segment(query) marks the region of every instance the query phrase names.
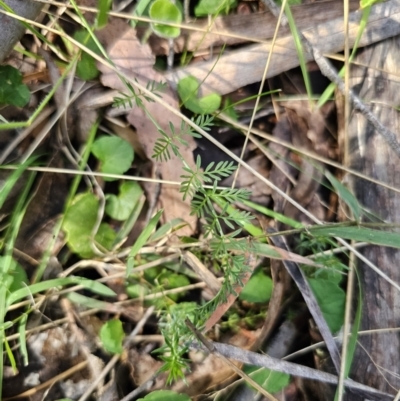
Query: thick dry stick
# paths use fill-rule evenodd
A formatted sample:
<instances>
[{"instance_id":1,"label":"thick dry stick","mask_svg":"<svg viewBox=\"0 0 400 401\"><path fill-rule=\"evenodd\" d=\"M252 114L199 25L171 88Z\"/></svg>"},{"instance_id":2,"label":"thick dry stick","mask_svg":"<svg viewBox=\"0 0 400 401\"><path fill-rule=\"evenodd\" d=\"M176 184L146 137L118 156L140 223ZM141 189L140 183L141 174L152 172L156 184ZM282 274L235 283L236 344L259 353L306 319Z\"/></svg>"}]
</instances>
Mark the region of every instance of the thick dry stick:
<instances>
[{"instance_id":1,"label":"thick dry stick","mask_svg":"<svg viewBox=\"0 0 400 401\"><path fill-rule=\"evenodd\" d=\"M191 348L208 352L218 355L222 355L226 357L243 363L267 368L279 372L287 373L287 374L312 380L316 380L327 383L334 384L338 384L338 377L334 375L304 366L285 361L265 355L258 354L254 352L243 350L240 348L230 345L208 341L208 346L194 342L190 344ZM346 379L344 385L352 392L363 395L370 400L389 401L393 400L393 395L385 393L368 386L361 384L350 379Z\"/></svg>"},{"instance_id":2,"label":"thick dry stick","mask_svg":"<svg viewBox=\"0 0 400 401\"><path fill-rule=\"evenodd\" d=\"M14 46L21 38L25 32L25 26L19 21L13 18L3 14L0 14L0 64L5 59L12 50ZM4 3L10 7L16 14L28 19L35 20L39 14L44 4L28 0L20 1L22 0L4 0ZM4 7L0 7L1 10Z\"/></svg>"}]
</instances>

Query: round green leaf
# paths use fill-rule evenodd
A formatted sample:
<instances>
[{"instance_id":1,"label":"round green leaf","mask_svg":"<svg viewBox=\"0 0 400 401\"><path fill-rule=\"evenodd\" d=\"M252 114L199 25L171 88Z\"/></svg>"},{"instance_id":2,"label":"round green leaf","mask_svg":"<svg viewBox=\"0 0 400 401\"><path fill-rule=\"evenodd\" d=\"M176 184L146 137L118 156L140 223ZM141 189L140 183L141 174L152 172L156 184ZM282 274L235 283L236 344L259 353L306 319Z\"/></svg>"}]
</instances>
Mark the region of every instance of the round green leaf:
<instances>
[{"instance_id":1,"label":"round green leaf","mask_svg":"<svg viewBox=\"0 0 400 401\"><path fill-rule=\"evenodd\" d=\"M131 146L127 141L115 136L102 136L95 141L92 146L92 152L101 162L101 171L105 173L116 174L122 174L130 168L134 158L134 152ZM108 177L107 181L114 180L109 178Z\"/></svg>"},{"instance_id":2,"label":"round green leaf","mask_svg":"<svg viewBox=\"0 0 400 401\"><path fill-rule=\"evenodd\" d=\"M332 333L337 333L342 327L344 320L345 301L346 295L343 289L335 282L329 281L331 280L309 278L308 280L314 294L320 307L324 317Z\"/></svg>"},{"instance_id":3,"label":"round green leaf","mask_svg":"<svg viewBox=\"0 0 400 401\"><path fill-rule=\"evenodd\" d=\"M271 296L273 287L273 283L272 279L268 276L261 270L260 270L253 275L243 289L239 296L239 299L255 303L260 303L269 301Z\"/></svg>"},{"instance_id":4,"label":"round green leaf","mask_svg":"<svg viewBox=\"0 0 400 401\"><path fill-rule=\"evenodd\" d=\"M91 245L91 234L97 218L98 204L98 200L94 194L90 193L86 193L76 196L66 213L64 218L62 227L67 235L67 243L71 250L84 258L91 258L94 254ZM111 249L114 240L117 235L109 225L102 223L95 237L95 241L104 248Z\"/></svg>"},{"instance_id":5,"label":"round green leaf","mask_svg":"<svg viewBox=\"0 0 400 401\"><path fill-rule=\"evenodd\" d=\"M120 191L118 196L114 195L110 195L106 196L107 203L106 204L106 213L111 217L116 220L125 221L130 215L135 207L141 196L143 192L139 184L132 181L122 183L120 187Z\"/></svg>"},{"instance_id":6,"label":"round green leaf","mask_svg":"<svg viewBox=\"0 0 400 401\"><path fill-rule=\"evenodd\" d=\"M102 343L105 350L109 352L114 354L118 354L122 353L123 348L122 343L125 336L122 325L121 321L117 319L112 319L103 325L100 331L100 339Z\"/></svg>"},{"instance_id":7,"label":"round green leaf","mask_svg":"<svg viewBox=\"0 0 400 401\"><path fill-rule=\"evenodd\" d=\"M198 100L198 105L201 111L201 112L197 114L210 114L218 110L221 104L221 96L217 95L218 94L213 93Z\"/></svg>"},{"instance_id":8,"label":"round green leaf","mask_svg":"<svg viewBox=\"0 0 400 401\"><path fill-rule=\"evenodd\" d=\"M183 103L186 108L193 112L197 114L208 114L212 113L217 110L220 106L221 102L221 96L215 94L211 94L202 98L198 98L198 94L199 86L197 79L191 76L189 76L179 80L177 88L179 96Z\"/></svg>"},{"instance_id":9,"label":"round green leaf","mask_svg":"<svg viewBox=\"0 0 400 401\"><path fill-rule=\"evenodd\" d=\"M179 8L169 0L157 0L150 6L149 14L152 19L168 23L180 24L182 21L182 14ZM157 23L152 23L151 26L154 32L159 36L165 38L177 38L180 34L180 28L170 26Z\"/></svg>"},{"instance_id":10,"label":"round green leaf","mask_svg":"<svg viewBox=\"0 0 400 401\"><path fill-rule=\"evenodd\" d=\"M0 66L0 104L4 104L13 105L19 107L24 107L29 101L30 97L30 93L29 89L26 85L22 83L22 74L15 68L6 64L5 66Z\"/></svg>"},{"instance_id":11,"label":"round green leaf","mask_svg":"<svg viewBox=\"0 0 400 401\"><path fill-rule=\"evenodd\" d=\"M180 394L170 390L158 390L160 391L155 391L149 394L145 397L138 400L139 401L189 401L191 400L189 396L185 394Z\"/></svg>"}]
</instances>

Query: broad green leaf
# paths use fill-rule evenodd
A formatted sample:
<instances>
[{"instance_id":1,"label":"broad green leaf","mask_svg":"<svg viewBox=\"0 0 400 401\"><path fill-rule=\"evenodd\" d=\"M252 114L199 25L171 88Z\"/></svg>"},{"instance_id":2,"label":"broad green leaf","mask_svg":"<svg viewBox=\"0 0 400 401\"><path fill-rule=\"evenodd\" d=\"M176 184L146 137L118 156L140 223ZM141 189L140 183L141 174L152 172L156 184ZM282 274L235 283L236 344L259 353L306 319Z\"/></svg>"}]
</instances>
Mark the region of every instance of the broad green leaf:
<instances>
[{"instance_id":1,"label":"broad green leaf","mask_svg":"<svg viewBox=\"0 0 400 401\"><path fill-rule=\"evenodd\" d=\"M318 226L310 228L309 230L313 235L320 236L339 237L345 239L363 242L368 242L377 245L386 246L400 249L400 234L394 232L382 231L368 228L361 226L345 226L339 225L337 226Z\"/></svg>"},{"instance_id":2,"label":"broad green leaf","mask_svg":"<svg viewBox=\"0 0 400 401\"><path fill-rule=\"evenodd\" d=\"M190 397L188 395L184 394L180 394L170 390L160 390L152 392L143 398L142 398L137 401L191 401Z\"/></svg>"},{"instance_id":3,"label":"broad green leaf","mask_svg":"<svg viewBox=\"0 0 400 401\"><path fill-rule=\"evenodd\" d=\"M342 288L340 288L338 284L328 280L309 278L308 280L323 314L324 317L332 333L336 333L341 329L344 320L345 298L345 293Z\"/></svg>"},{"instance_id":4,"label":"broad green leaf","mask_svg":"<svg viewBox=\"0 0 400 401\"><path fill-rule=\"evenodd\" d=\"M182 15L181 11L176 4L174 4L169 0L156 0L151 6L149 10L149 14L151 19L168 23L180 24L182 21ZM172 39L178 37L180 34L180 28L166 25L158 23L152 23L151 27L155 33L159 36L163 38Z\"/></svg>"},{"instance_id":5,"label":"broad green leaf","mask_svg":"<svg viewBox=\"0 0 400 401\"><path fill-rule=\"evenodd\" d=\"M123 341L125 337L125 334L123 330L122 323L119 319L112 319L105 323L102 327L100 331L100 339L102 343L105 350L109 352L114 354L118 354L122 353L123 349Z\"/></svg>"},{"instance_id":6,"label":"broad green leaf","mask_svg":"<svg viewBox=\"0 0 400 401\"><path fill-rule=\"evenodd\" d=\"M127 259L127 276L129 276L134 266L134 259L137 254L140 250L146 243L152 233L156 227L161 216L164 210L160 210L149 222L147 226L143 230L132 247Z\"/></svg>"},{"instance_id":7,"label":"broad green leaf","mask_svg":"<svg viewBox=\"0 0 400 401\"><path fill-rule=\"evenodd\" d=\"M138 183L133 181L128 181L122 183L120 187L118 196L114 195L106 195L106 213L111 217L116 220L125 221L131 214L140 198L143 193L143 191Z\"/></svg>"},{"instance_id":8,"label":"broad green leaf","mask_svg":"<svg viewBox=\"0 0 400 401\"><path fill-rule=\"evenodd\" d=\"M116 174L122 174L130 168L134 158L134 152L132 146L127 141L115 136L103 136L95 140L92 146L92 152L101 162L101 171L105 173ZM113 179L109 178L105 178L106 181L112 181Z\"/></svg>"},{"instance_id":9,"label":"broad green leaf","mask_svg":"<svg viewBox=\"0 0 400 401\"><path fill-rule=\"evenodd\" d=\"M177 89L179 96L183 103L186 108L197 114L210 114L216 111L220 107L221 101L221 97L216 94L212 94L199 99L198 96L199 85L197 79L191 76L189 76L179 80Z\"/></svg>"},{"instance_id":10,"label":"broad green leaf","mask_svg":"<svg viewBox=\"0 0 400 401\"><path fill-rule=\"evenodd\" d=\"M0 66L0 105L11 105L19 107L24 107L29 101L30 97L30 93L29 89L26 85L22 83L22 75L17 69L9 65Z\"/></svg>"},{"instance_id":11,"label":"broad green leaf","mask_svg":"<svg viewBox=\"0 0 400 401\"><path fill-rule=\"evenodd\" d=\"M261 270L252 275L240 294L238 299L244 300L249 302L258 303L268 302L271 296L273 287L273 283L272 279L268 276Z\"/></svg>"},{"instance_id":12,"label":"broad green leaf","mask_svg":"<svg viewBox=\"0 0 400 401\"><path fill-rule=\"evenodd\" d=\"M325 174L334 188L338 195L340 199L346 203L352 212L355 220L359 222L361 217L362 211L361 207L358 202L355 196L338 180L328 171L326 171Z\"/></svg>"},{"instance_id":13,"label":"broad green leaf","mask_svg":"<svg viewBox=\"0 0 400 401\"><path fill-rule=\"evenodd\" d=\"M195 8L195 16L198 17L210 15L223 14L227 14L231 8L236 7L237 1L235 0L200 0Z\"/></svg>"},{"instance_id":14,"label":"broad green leaf","mask_svg":"<svg viewBox=\"0 0 400 401\"><path fill-rule=\"evenodd\" d=\"M190 109L190 103L191 99L193 99L197 100L197 96L199 88L199 84L197 80L197 79L192 76L188 76L184 78L180 80L179 80L177 88L179 96L182 101L187 108Z\"/></svg>"},{"instance_id":15,"label":"broad green leaf","mask_svg":"<svg viewBox=\"0 0 400 401\"><path fill-rule=\"evenodd\" d=\"M290 381L290 375L286 374L287 373L276 372L266 368L261 368L254 366L247 366L245 369L245 373L249 374L252 379L269 393L276 393L280 391L288 385ZM247 384L250 386L252 384Z\"/></svg>"},{"instance_id":16,"label":"broad green leaf","mask_svg":"<svg viewBox=\"0 0 400 401\"><path fill-rule=\"evenodd\" d=\"M210 94L210 95L202 97L203 98L198 99L198 109L197 113L200 114L210 114L218 110L221 104L221 96L220 96L216 94Z\"/></svg>"},{"instance_id":17,"label":"broad green leaf","mask_svg":"<svg viewBox=\"0 0 400 401\"><path fill-rule=\"evenodd\" d=\"M99 75L99 71L96 65L96 60L90 55L83 50L79 61L77 64L76 72L79 78L83 80L90 80L95 79ZM90 35L86 30L79 30L74 33L73 38L77 41L82 44L90 50L100 55L101 53L96 44Z\"/></svg>"},{"instance_id":18,"label":"broad green leaf","mask_svg":"<svg viewBox=\"0 0 400 401\"><path fill-rule=\"evenodd\" d=\"M71 250L84 258L88 258L93 257L94 253L91 247L91 234L97 219L98 201L94 194L88 193L77 195L68 209L65 215L62 226L67 235L67 243ZM113 243L115 239L116 234L109 225L102 223L95 237L95 241L101 246L106 249L111 249Z\"/></svg>"}]
</instances>

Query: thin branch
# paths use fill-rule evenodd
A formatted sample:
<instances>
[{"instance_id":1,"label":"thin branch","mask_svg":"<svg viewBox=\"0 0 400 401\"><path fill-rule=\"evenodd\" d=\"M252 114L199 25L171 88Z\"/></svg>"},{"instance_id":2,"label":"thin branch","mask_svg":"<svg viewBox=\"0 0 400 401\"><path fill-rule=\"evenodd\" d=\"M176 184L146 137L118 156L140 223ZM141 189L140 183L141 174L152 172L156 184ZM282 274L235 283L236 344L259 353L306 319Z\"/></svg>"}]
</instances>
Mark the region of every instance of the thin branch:
<instances>
[{"instance_id":1,"label":"thin branch","mask_svg":"<svg viewBox=\"0 0 400 401\"><path fill-rule=\"evenodd\" d=\"M254 352L244 350L238 347L230 345L208 341L208 346L212 349L214 354L238 361L242 363L253 365L270 369L274 371L281 372L300 377L313 380L318 380L325 383L338 384L338 377L328 373L275 358L265 355L258 354ZM366 397L370 400L385 401L393 400L393 395L379 391L366 385L361 384L350 379L346 379L344 383L347 388L353 393L359 394ZM190 347L197 350L201 350L206 352L210 352L207 346L193 342Z\"/></svg>"}]
</instances>

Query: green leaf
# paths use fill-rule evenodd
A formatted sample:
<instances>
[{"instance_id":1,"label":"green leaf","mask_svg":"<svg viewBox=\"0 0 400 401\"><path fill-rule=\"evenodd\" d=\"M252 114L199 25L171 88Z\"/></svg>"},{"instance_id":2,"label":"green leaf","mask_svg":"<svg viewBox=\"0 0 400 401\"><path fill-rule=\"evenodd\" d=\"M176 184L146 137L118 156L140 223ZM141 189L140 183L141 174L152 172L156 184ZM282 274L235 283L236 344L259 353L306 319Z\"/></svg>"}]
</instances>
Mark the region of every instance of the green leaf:
<instances>
[{"instance_id":1,"label":"green leaf","mask_svg":"<svg viewBox=\"0 0 400 401\"><path fill-rule=\"evenodd\" d=\"M7 274L3 275L1 285L5 285L8 289L10 293L12 293L21 288L29 284L29 280L25 271L15 260L4 256L0 256L0 271L2 271L4 264L9 263L8 272Z\"/></svg>"},{"instance_id":2,"label":"green leaf","mask_svg":"<svg viewBox=\"0 0 400 401\"><path fill-rule=\"evenodd\" d=\"M9 292L13 292L29 284L29 281L26 273L24 269L18 264L16 264L15 269L14 269L12 274L11 275L13 279L13 280L9 288Z\"/></svg>"},{"instance_id":3,"label":"green leaf","mask_svg":"<svg viewBox=\"0 0 400 401\"><path fill-rule=\"evenodd\" d=\"M268 302L271 296L273 287L273 283L272 279L268 276L261 270L260 270L253 275L243 289L238 298L249 302L258 303Z\"/></svg>"},{"instance_id":4,"label":"green leaf","mask_svg":"<svg viewBox=\"0 0 400 401\"><path fill-rule=\"evenodd\" d=\"M75 282L83 286L84 288L89 290L99 295L104 296L115 296L116 294L113 290L106 285L98 281L92 280L86 278L78 277L72 277L74 281Z\"/></svg>"},{"instance_id":5,"label":"green leaf","mask_svg":"<svg viewBox=\"0 0 400 401\"><path fill-rule=\"evenodd\" d=\"M377 245L386 246L400 249L400 234L393 232L381 231L360 226L347 226L340 225L336 226L318 226L310 228L309 231L316 236L320 236L339 237L345 239L364 242L368 242Z\"/></svg>"},{"instance_id":6,"label":"green leaf","mask_svg":"<svg viewBox=\"0 0 400 401\"><path fill-rule=\"evenodd\" d=\"M360 0L360 8L363 9L371 6L375 4L383 2L385 0Z\"/></svg>"},{"instance_id":7,"label":"green leaf","mask_svg":"<svg viewBox=\"0 0 400 401\"><path fill-rule=\"evenodd\" d=\"M185 276L181 274L173 273L165 269L158 278L159 283L163 286L164 289L171 289L183 287L189 285L190 283L189 279ZM185 292L182 292L178 294L170 294L168 295L172 300L177 301L181 296L185 295Z\"/></svg>"},{"instance_id":8,"label":"green leaf","mask_svg":"<svg viewBox=\"0 0 400 401\"><path fill-rule=\"evenodd\" d=\"M195 16L197 17L220 14L220 13L227 14L230 8L236 7L237 1L235 0L200 0L195 8Z\"/></svg>"},{"instance_id":9,"label":"green leaf","mask_svg":"<svg viewBox=\"0 0 400 401\"><path fill-rule=\"evenodd\" d=\"M129 181L121 184L118 196L114 195L106 195L106 213L115 220L124 221L128 218L134 209L141 196L143 192L139 184L133 181Z\"/></svg>"},{"instance_id":10,"label":"green leaf","mask_svg":"<svg viewBox=\"0 0 400 401\"><path fill-rule=\"evenodd\" d=\"M94 253L91 247L91 236L93 228L96 222L99 202L93 193L86 193L76 196L66 213L63 221L62 228L67 235L67 243L71 250L84 258L88 258L93 257ZM106 249L111 249L116 236L116 234L109 225L102 223L95 237L95 241L100 245Z\"/></svg>"},{"instance_id":11,"label":"green leaf","mask_svg":"<svg viewBox=\"0 0 400 401\"><path fill-rule=\"evenodd\" d=\"M17 290L10 294L7 298L7 306L11 305L16 302L23 299L28 296L31 296L37 293L42 292L55 287L60 287L71 284L79 284L88 289L95 291L98 289L100 289L99 293L104 294L112 295L116 295L114 292L103 284L89 280L84 278L76 277L67 277L63 278L59 278L45 281L41 282L25 287L25 286Z\"/></svg>"},{"instance_id":12,"label":"green leaf","mask_svg":"<svg viewBox=\"0 0 400 401\"><path fill-rule=\"evenodd\" d=\"M30 93L29 89L26 85L22 83L22 75L17 69L9 65L0 66L0 104L13 105L19 107L24 107L29 101L30 97Z\"/></svg>"},{"instance_id":13,"label":"green leaf","mask_svg":"<svg viewBox=\"0 0 400 401\"><path fill-rule=\"evenodd\" d=\"M183 103L186 108L193 112L197 114L210 114L216 111L220 107L221 101L221 97L216 94L211 94L199 99L198 96L199 85L197 79L191 76L189 76L179 80L177 89L179 96Z\"/></svg>"},{"instance_id":14,"label":"green leaf","mask_svg":"<svg viewBox=\"0 0 400 401\"><path fill-rule=\"evenodd\" d=\"M126 291L127 295L131 298L141 298L148 294L149 291L148 290L144 285L140 284L131 284L126 287Z\"/></svg>"},{"instance_id":15,"label":"green leaf","mask_svg":"<svg viewBox=\"0 0 400 401\"><path fill-rule=\"evenodd\" d=\"M36 157L31 157L26 161L22 164L18 165L16 170L12 171L2 183L0 183L0 209L1 209L8 196L14 187L17 182L21 177L25 170L32 164Z\"/></svg>"},{"instance_id":16,"label":"green leaf","mask_svg":"<svg viewBox=\"0 0 400 401\"><path fill-rule=\"evenodd\" d=\"M132 146L127 141L115 136L102 136L95 141L92 146L92 152L101 162L101 171L105 173L116 174L122 174L130 168L134 158L134 152ZM110 181L115 180L110 178L105 178L106 181Z\"/></svg>"},{"instance_id":17,"label":"green leaf","mask_svg":"<svg viewBox=\"0 0 400 401\"><path fill-rule=\"evenodd\" d=\"M66 296L70 301L78 305L83 306L87 308L103 310L110 310L110 306L112 306L110 303L92 298L86 296L75 292L71 292L66 295Z\"/></svg>"},{"instance_id":18,"label":"green leaf","mask_svg":"<svg viewBox=\"0 0 400 401\"><path fill-rule=\"evenodd\" d=\"M112 319L103 325L100 331L100 339L102 343L105 350L109 352L114 354L118 354L122 353L123 349L122 343L125 337L125 334L123 330L122 323L119 319Z\"/></svg>"},{"instance_id":19,"label":"green leaf","mask_svg":"<svg viewBox=\"0 0 400 401\"><path fill-rule=\"evenodd\" d=\"M227 116L235 121L238 121L239 117L235 110L233 102L230 97L226 97L224 101L223 110L223 114L224 112Z\"/></svg>"},{"instance_id":20,"label":"green leaf","mask_svg":"<svg viewBox=\"0 0 400 401\"><path fill-rule=\"evenodd\" d=\"M111 8L112 2L111 0L99 0L98 3L98 7L99 11L97 17L96 24L96 28L99 29L103 28L107 24L108 20L108 12L109 12Z\"/></svg>"},{"instance_id":21,"label":"green leaf","mask_svg":"<svg viewBox=\"0 0 400 401\"><path fill-rule=\"evenodd\" d=\"M308 280L327 323L332 333L336 333L341 329L344 320L345 298L345 293L342 288L341 289L337 283L327 280L310 278Z\"/></svg>"},{"instance_id":22,"label":"green leaf","mask_svg":"<svg viewBox=\"0 0 400 401\"><path fill-rule=\"evenodd\" d=\"M164 210L160 210L149 222L147 226L143 230L132 247L128 256L127 261L127 276L130 275L134 265L134 258L140 250L146 243L153 231L156 227L161 216Z\"/></svg>"},{"instance_id":23,"label":"green leaf","mask_svg":"<svg viewBox=\"0 0 400 401\"><path fill-rule=\"evenodd\" d=\"M149 14L151 19L168 23L180 24L182 21L182 14L180 9L174 4L168 0L156 0L151 6L149 10ZM159 36L163 38L172 39L178 37L180 34L180 28L161 24L157 23L152 23L151 27L155 33Z\"/></svg>"},{"instance_id":24,"label":"green leaf","mask_svg":"<svg viewBox=\"0 0 400 401\"><path fill-rule=\"evenodd\" d=\"M340 199L346 203L352 212L355 220L359 222L361 217L362 211L361 207L356 198L343 184L339 181L328 171L326 171L325 174L334 188L338 195Z\"/></svg>"},{"instance_id":25,"label":"green leaf","mask_svg":"<svg viewBox=\"0 0 400 401\"><path fill-rule=\"evenodd\" d=\"M155 242L160 240L166 235L173 231L177 230L189 224L182 219L180 218L175 218L170 222L166 223L159 228L154 234L152 234L149 240L152 242Z\"/></svg>"},{"instance_id":26,"label":"green leaf","mask_svg":"<svg viewBox=\"0 0 400 401\"><path fill-rule=\"evenodd\" d=\"M79 78L83 80L90 80L95 79L99 75L99 71L96 65L96 60L90 55L83 50L79 61L77 64L76 72ZM90 50L97 54L101 54L101 53L93 39L90 35L86 30L79 30L74 33L73 38L80 43L84 45Z\"/></svg>"},{"instance_id":27,"label":"green leaf","mask_svg":"<svg viewBox=\"0 0 400 401\"><path fill-rule=\"evenodd\" d=\"M265 389L268 393L276 393L280 391L288 385L290 381L290 375L284 373L273 371L269 369L265 368L260 369L259 367L253 366L249 366L245 368L245 372L258 384ZM250 387L252 386L247 383Z\"/></svg>"},{"instance_id":28,"label":"green leaf","mask_svg":"<svg viewBox=\"0 0 400 401\"><path fill-rule=\"evenodd\" d=\"M170 390L160 390L152 392L143 398L142 398L137 401L191 401L190 397L188 395L184 394L180 394Z\"/></svg>"}]
</instances>

